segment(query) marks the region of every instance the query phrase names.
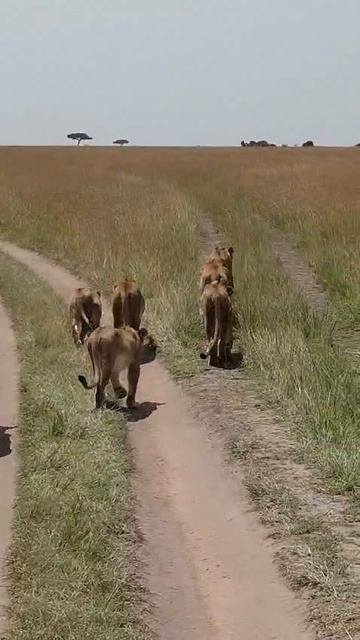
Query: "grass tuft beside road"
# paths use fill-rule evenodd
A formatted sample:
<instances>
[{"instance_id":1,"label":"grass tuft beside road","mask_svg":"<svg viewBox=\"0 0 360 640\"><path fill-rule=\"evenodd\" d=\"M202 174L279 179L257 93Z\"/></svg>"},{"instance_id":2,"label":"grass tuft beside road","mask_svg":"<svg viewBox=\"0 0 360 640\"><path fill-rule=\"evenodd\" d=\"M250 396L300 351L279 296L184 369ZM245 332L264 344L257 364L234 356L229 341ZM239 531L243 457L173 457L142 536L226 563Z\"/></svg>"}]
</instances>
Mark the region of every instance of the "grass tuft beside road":
<instances>
[{"instance_id":1,"label":"grass tuft beside road","mask_svg":"<svg viewBox=\"0 0 360 640\"><path fill-rule=\"evenodd\" d=\"M20 463L10 562L11 599L9 640L71 640L142 640L152 637L145 624L146 612L142 590L138 580L136 555L137 535L133 512L133 500L128 482L129 462L125 444L126 427L121 417L106 413L91 413L93 399L78 384L77 375L83 367L83 359L73 347L68 326L66 309L46 286L41 284L24 269L0 254L0 293L6 307L14 320L21 368L21 404L19 422Z\"/></svg>"}]
</instances>

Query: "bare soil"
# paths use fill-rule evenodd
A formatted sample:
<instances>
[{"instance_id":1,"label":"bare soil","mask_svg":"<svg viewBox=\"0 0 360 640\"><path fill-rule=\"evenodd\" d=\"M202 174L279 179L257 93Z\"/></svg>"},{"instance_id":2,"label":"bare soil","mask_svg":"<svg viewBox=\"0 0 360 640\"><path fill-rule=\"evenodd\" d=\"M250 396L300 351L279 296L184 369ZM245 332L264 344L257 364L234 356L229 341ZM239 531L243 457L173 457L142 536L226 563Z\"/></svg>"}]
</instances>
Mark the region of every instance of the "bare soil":
<instances>
[{"instance_id":1,"label":"bare soil","mask_svg":"<svg viewBox=\"0 0 360 640\"><path fill-rule=\"evenodd\" d=\"M138 501L138 523L144 538L144 558L147 570L146 581L154 602L154 629L162 640L221 640L261 640L273 638L279 640L314 638L313 632L305 628L305 613L300 602L284 583L273 562L274 547L265 528L260 525L253 511L240 473L234 475L224 463L221 443L210 434L220 422L212 407L204 411L206 400L194 392L191 399L177 386L157 361L143 366L139 386L138 399L140 406L129 421L129 441L133 451L136 469L134 483ZM67 303L74 288L82 284L79 280L50 261L6 242L0 242L0 249L28 267L47 282ZM106 323L112 322L108 306L103 317ZM222 390L219 382L216 392L221 407ZM195 418L194 404L201 409Z\"/></svg>"},{"instance_id":2,"label":"bare soil","mask_svg":"<svg viewBox=\"0 0 360 640\"><path fill-rule=\"evenodd\" d=\"M7 623L7 616L6 609L8 602L6 560L11 532L12 512L15 495L15 485L17 464L16 457L16 430L18 399L17 376L17 359L15 345L15 339L10 320L4 308L0 303L0 422L0 638L5 631Z\"/></svg>"}]
</instances>

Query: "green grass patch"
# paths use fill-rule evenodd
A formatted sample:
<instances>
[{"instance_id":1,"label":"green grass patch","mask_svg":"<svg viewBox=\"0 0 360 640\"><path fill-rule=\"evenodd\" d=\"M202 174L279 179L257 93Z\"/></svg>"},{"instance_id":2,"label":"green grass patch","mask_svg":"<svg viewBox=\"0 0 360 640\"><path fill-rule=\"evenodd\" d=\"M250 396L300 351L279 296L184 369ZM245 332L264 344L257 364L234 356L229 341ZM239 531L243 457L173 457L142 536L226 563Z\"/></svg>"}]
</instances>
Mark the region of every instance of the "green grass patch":
<instances>
[{"instance_id":1,"label":"green grass patch","mask_svg":"<svg viewBox=\"0 0 360 640\"><path fill-rule=\"evenodd\" d=\"M77 380L77 374L83 369L85 354L81 355L73 348L65 308L45 285L41 284L24 269L0 254L0 294L14 321L21 368L21 392L18 483L9 569L11 595L9 640L119 640L143 640L151 637L144 621L146 610L143 594L138 580L136 554L137 536L133 510L134 506L129 483L129 460L126 448L126 426L122 418L109 412L92 413L93 398L83 390Z\"/></svg>"}]
</instances>

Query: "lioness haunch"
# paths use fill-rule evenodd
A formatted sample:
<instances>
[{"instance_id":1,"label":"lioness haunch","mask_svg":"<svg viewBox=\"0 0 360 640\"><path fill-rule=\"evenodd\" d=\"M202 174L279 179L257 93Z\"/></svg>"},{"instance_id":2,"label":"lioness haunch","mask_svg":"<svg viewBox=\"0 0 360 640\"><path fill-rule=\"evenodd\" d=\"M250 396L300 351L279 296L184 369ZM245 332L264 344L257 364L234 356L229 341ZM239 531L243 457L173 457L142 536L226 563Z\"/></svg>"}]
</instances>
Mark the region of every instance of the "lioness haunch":
<instances>
[{"instance_id":1,"label":"lioness haunch","mask_svg":"<svg viewBox=\"0 0 360 640\"><path fill-rule=\"evenodd\" d=\"M127 407L131 409L136 407L135 399L140 370L142 343L147 336L146 329L135 330L128 326L119 328L101 327L92 332L87 341L87 346L93 369L93 380L89 384L83 375L78 376L79 380L86 390L96 388L96 408L102 407L105 400L105 389L110 380L117 398L122 398L127 394ZM128 370L128 393L120 383L120 372L126 369Z\"/></svg>"}]
</instances>

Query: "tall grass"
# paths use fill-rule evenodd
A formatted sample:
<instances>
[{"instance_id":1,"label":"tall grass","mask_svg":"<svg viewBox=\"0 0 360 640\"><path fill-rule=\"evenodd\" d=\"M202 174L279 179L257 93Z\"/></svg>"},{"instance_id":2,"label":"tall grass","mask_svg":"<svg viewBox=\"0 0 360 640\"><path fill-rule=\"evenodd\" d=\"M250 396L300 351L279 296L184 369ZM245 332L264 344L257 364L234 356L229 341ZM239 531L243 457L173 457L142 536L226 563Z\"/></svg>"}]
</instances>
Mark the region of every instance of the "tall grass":
<instances>
[{"instance_id":1,"label":"tall grass","mask_svg":"<svg viewBox=\"0 0 360 640\"><path fill-rule=\"evenodd\" d=\"M223 228L229 239L236 237L243 238L234 267L238 293L235 297L235 307L240 320L241 341L247 355L248 366L265 384L269 395L276 405L283 408L296 426L296 435L301 444L301 457L316 464L335 492L352 492L356 497L360 494L360 454L359 443L360 407L358 401L360 390L360 378L339 347L333 347L332 334L335 320L330 311L324 316L320 317L309 307L279 266L268 245L266 233L260 219L254 215L250 204L245 201L223 216Z\"/></svg>"},{"instance_id":2,"label":"tall grass","mask_svg":"<svg viewBox=\"0 0 360 640\"><path fill-rule=\"evenodd\" d=\"M116 640L141 640L152 637L145 623L146 613L138 575L136 555L137 535L133 514L133 501L128 482L129 462L125 442L125 422L117 415L91 413L92 401L76 382L81 363L71 341L65 310L53 293L25 270L0 255L0 294L14 321L21 367L20 450L20 462L9 568L11 598L9 640Z\"/></svg>"},{"instance_id":3,"label":"tall grass","mask_svg":"<svg viewBox=\"0 0 360 640\"><path fill-rule=\"evenodd\" d=\"M253 211L294 234L314 266L320 278L334 300L359 324L360 303L358 270L360 266L360 201L359 194L360 170L358 149L204 149L128 149L116 156L99 149L102 160L110 169L117 165L122 171L156 179L162 177L186 190L197 197L203 209L220 214L236 206L240 195L245 196L250 200Z\"/></svg>"},{"instance_id":4,"label":"tall grass","mask_svg":"<svg viewBox=\"0 0 360 640\"><path fill-rule=\"evenodd\" d=\"M105 288L124 274L137 277L148 301L148 318L176 371L183 374L197 369L196 347L200 340L196 279L198 246L197 227L200 213L213 217L235 248L236 306L241 322L241 338L249 365L266 385L271 396L294 419L303 454L318 464L334 490L358 493L360 472L359 435L359 378L355 371L332 344L333 313L341 314L353 322L359 311L359 204L356 187L359 170L355 161L358 150L251 150L150 150L112 150L87 148L55 150L1 150L0 161L3 179L0 189L1 231L6 235L69 263ZM263 217L296 234L334 300L334 311L322 318L316 317L286 277L272 254L262 221Z\"/></svg>"},{"instance_id":5,"label":"tall grass","mask_svg":"<svg viewBox=\"0 0 360 640\"><path fill-rule=\"evenodd\" d=\"M68 264L71 269L86 274L88 279L109 295L113 283L126 276L136 278L146 298L146 318L174 372L185 374L198 369L198 359L194 356L193 343L200 340L196 281L197 277L198 243L197 224L198 208L193 198L169 184L134 176L124 176L106 163L102 164L92 150L82 149L77 157L57 152L36 151L37 165L33 165L32 154L21 156L23 161L15 165L6 156L3 168L4 181L0 187L1 233L8 237Z\"/></svg>"},{"instance_id":6,"label":"tall grass","mask_svg":"<svg viewBox=\"0 0 360 640\"><path fill-rule=\"evenodd\" d=\"M135 149L50 149L29 149L3 148L0 152L0 200L1 204L0 231L20 226L33 243L41 243L41 225L51 220L54 235L63 233L60 215L63 223L71 222L71 230L75 235L83 230L85 221L102 220L113 212L114 198L113 186L124 173L130 175L134 188L131 194L132 210L136 210L136 183L141 184L139 176L147 178L153 186L161 179L176 185L196 200L204 210L222 215L236 206L240 196L246 196L254 211L295 234L323 282L338 304L346 306L345 312L351 314L358 320L360 307L358 270L360 265L360 200L359 195L360 169L357 149Z\"/></svg>"}]
</instances>

